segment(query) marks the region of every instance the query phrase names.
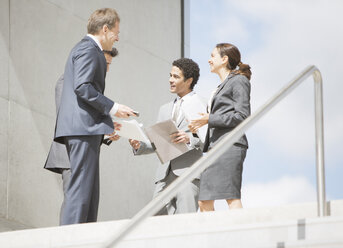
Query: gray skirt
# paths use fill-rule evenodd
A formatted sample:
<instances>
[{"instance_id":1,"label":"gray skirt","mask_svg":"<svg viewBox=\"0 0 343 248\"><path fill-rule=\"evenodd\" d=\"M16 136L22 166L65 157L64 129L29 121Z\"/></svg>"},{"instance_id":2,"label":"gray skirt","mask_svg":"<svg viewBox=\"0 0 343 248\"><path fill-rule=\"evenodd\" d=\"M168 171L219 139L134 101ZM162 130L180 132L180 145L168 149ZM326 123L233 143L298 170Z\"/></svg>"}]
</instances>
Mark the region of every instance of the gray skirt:
<instances>
[{"instance_id":1,"label":"gray skirt","mask_svg":"<svg viewBox=\"0 0 343 248\"><path fill-rule=\"evenodd\" d=\"M241 199L242 170L243 172L243 162L246 156L247 148L240 146L234 145L225 153L213 164L209 167L201 174L200 181L200 187L199 200L206 200L229 199Z\"/></svg>"}]
</instances>

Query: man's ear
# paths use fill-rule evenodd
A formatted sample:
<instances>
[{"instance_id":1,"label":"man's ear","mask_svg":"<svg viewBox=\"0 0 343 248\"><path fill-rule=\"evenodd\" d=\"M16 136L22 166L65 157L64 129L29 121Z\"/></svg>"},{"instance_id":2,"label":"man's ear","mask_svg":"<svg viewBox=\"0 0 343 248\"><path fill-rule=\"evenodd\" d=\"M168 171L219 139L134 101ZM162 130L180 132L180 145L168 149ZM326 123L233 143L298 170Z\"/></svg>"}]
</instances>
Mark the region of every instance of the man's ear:
<instances>
[{"instance_id":1,"label":"man's ear","mask_svg":"<svg viewBox=\"0 0 343 248\"><path fill-rule=\"evenodd\" d=\"M193 81L193 78L189 78L185 81L186 83L189 87L189 89L191 89L191 85Z\"/></svg>"},{"instance_id":2,"label":"man's ear","mask_svg":"<svg viewBox=\"0 0 343 248\"><path fill-rule=\"evenodd\" d=\"M105 25L107 24L103 25L102 30L105 34L108 30L109 30L107 25Z\"/></svg>"}]
</instances>

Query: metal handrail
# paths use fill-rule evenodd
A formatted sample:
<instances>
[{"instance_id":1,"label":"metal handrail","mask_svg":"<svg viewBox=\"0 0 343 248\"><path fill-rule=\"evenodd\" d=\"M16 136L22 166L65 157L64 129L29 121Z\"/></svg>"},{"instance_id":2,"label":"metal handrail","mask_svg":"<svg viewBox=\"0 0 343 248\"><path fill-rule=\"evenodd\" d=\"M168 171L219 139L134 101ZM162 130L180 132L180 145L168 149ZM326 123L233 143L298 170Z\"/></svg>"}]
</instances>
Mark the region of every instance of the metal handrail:
<instances>
[{"instance_id":1,"label":"metal handrail","mask_svg":"<svg viewBox=\"0 0 343 248\"><path fill-rule=\"evenodd\" d=\"M204 156L195 163L164 190L151 201L128 222L121 230L110 237L103 247L113 247L146 218L157 213L160 209L170 201L184 184L190 182L198 175L208 167L227 151L244 133L250 127L273 107L284 98L307 78L312 75L315 83L315 125L316 147L317 195L317 202L318 216L321 217L328 215L327 211L325 195L324 155L323 120L322 78L320 71L313 65L308 67L283 88L262 106L253 114L245 120L231 132L229 133L220 141Z\"/></svg>"}]
</instances>

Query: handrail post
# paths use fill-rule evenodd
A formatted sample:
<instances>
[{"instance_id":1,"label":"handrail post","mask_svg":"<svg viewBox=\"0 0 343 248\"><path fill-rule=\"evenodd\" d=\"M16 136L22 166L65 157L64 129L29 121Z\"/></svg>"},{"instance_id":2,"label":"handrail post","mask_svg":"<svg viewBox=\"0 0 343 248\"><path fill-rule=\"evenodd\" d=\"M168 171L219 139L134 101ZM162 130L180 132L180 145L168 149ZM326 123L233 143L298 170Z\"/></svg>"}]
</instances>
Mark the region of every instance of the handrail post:
<instances>
[{"instance_id":1,"label":"handrail post","mask_svg":"<svg viewBox=\"0 0 343 248\"><path fill-rule=\"evenodd\" d=\"M318 205L317 209L319 218L328 215L326 202L325 187L325 180L324 157L324 138L323 115L323 93L322 78L320 73L318 69L313 72L314 85L315 93L315 128L316 150L316 159L317 193L317 205Z\"/></svg>"}]
</instances>

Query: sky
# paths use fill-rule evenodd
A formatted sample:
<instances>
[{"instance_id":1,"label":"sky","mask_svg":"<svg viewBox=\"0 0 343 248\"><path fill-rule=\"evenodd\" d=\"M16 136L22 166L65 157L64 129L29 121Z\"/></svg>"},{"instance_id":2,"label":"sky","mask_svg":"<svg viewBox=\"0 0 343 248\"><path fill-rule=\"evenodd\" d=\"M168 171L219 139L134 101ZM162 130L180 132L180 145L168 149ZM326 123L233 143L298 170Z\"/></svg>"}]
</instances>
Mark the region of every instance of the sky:
<instances>
[{"instance_id":1,"label":"sky","mask_svg":"<svg viewBox=\"0 0 343 248\"><path fill-rule=\"evenodd\" d=\"M252 114L256 110L309 65L315 65L321 72L323 79L325 159L326 200L343 199L343 160L342 156L343 142L343 100L341 96L343 85L340 75L343 55L343 14L343 0L326 0L242 0L238 1L226 0L190 0L190 57L200 65L200 78L195 90L206 99L220 82L218 75L210 73L208 62L211 52L217 43L226 42L236 45L240 50L242 57L241 61L251 66L252 73L251 86L251 102ZM296 90L283 100L246 132L249 142L249 147L243 170L242 205L248 208L280 205L316 201L315 131L314 126L314 95L313 78L308 78ZM220 201L216 203L216 210L228 209L224 203Z\"/></svg>"}]
</instances>

